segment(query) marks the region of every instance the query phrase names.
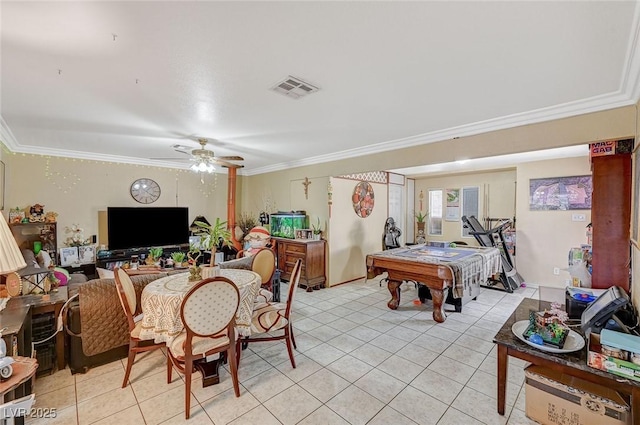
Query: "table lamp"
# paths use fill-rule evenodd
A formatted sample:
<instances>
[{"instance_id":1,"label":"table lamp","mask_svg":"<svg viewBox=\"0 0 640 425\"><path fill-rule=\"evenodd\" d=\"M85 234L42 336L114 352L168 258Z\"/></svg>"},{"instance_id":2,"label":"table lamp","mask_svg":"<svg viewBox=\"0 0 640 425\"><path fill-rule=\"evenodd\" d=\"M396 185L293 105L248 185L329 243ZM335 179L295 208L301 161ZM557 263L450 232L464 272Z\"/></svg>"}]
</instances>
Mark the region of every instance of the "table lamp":
<instances>
[{"instance_id":1,"label":"table lamp","mask_svg":"<svg viewBox=\"0 0 640 425\"><path fill-rule=\"evenodd\" d=\"M0 275L5 275L26 267L26 263L14 237L4 219L0 218ZM6 298L0 305L0 311L6 306Z\"/></svg>"}]
</instances>

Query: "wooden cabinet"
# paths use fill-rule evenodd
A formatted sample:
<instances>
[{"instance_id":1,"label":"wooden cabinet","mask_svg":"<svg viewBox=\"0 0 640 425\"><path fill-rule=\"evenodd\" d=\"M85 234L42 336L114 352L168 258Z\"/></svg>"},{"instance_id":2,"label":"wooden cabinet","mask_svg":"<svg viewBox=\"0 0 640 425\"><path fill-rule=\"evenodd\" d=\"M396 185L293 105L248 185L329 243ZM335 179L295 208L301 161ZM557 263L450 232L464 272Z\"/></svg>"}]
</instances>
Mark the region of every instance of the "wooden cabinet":
<instances>
[{"instance_id":1,"label":"wooden cabinet","mask_svg":"<svg viewBox=\"0 0 640 425\"><path fill-rule=\"evenodd\" d=\"M326 240L311 240L275 238L276 242L276 249L277 253L278 267L281 271L281 278L285 280L290 280L291 274L294 266L297 259L302 259L302 268L299 286L307 288L307 291L324 287L326 283L325 262Z\"/></svg>"},{"instance_id":2,"label":"wooden cabinet","mask_svg":"<svg viewBox=\"0 0 640 425\"><path fill-rule=\"evenodd\" d=\"M34 250L34 242L38 241L41 242L41 249L45 250L51 255L52 259L56 259L57 249L57 223L33 222L35 223L16 223L10 224L11 231L18 245L22 249Z\"/></svg>"},{"instance_id":3,"label":"wooden cabinet","mask_svg":"<svg viewBox=\"0 0 640 425\"><path fill-rule=\"evenodd\" d=\"M632 167L630 154L618 154L592 158L593 185L592 206L591 214L593 227L592 258L592 287L598 289L605 289L615 285L629 291L630 244L629 225L631 218L631 175Z\"/></svg>"}]
</instances>

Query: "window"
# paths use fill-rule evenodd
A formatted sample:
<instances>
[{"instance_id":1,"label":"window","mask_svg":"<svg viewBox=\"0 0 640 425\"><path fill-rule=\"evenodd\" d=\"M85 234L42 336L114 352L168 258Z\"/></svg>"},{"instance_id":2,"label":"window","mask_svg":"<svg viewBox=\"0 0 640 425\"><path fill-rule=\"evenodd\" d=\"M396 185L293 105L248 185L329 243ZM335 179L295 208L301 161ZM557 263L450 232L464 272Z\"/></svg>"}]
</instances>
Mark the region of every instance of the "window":
<instances>
[{"instance_id":1,"label":"window","mask_svg":"<svg viewBox=\"0 0 640 425\"><path fill-rule=\"evenodd\" d=\"M429 190L429 210L428 233L430 235L442 235L443 203L443 190L439 189L435 190Z\"/></svg>"},{"instance_id":2,"label":"window","mask_svg":"<svg viewBox=\"0 0 640 425\"><path fill-rule=\"evenodd\" d=\"M462 214L467 217L474 216L478 219L479 209L479 187L466 187L462 189ZM463 226L465 225L461 222L462 228L462 237L474 237L468 233L472 230Z\"/></svg>"}]
</instances>

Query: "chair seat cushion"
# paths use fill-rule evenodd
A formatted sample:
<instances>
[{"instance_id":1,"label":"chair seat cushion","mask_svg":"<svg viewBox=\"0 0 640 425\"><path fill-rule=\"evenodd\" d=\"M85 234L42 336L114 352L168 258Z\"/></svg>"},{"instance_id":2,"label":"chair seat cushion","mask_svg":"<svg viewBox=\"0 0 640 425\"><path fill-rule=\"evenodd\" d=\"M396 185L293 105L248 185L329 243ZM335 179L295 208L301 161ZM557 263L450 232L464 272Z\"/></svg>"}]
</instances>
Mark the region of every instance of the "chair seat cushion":
<instances>
[{"instance_id":1,"label":"chair seat cushion","mask_svg":"<svg viewBox=\"0 0 640 425\"><path fill-rule=\"evenodd\" d=\"M202 355L217 348L229 345L229 337L225 334L219 334L218 338L206 337L202 337L194 336L192 340L192 353L196 356ZM179 358L184 358L185 353L184 346L186 339L186 331L184 331L175 338L169 347L169 349L174 357Z\"/></svg>"},{"instance_id":2,"label":"chair seat cushion","mask_svg":"<svg viewBox=\"0 0 640 425\"><path fill-rule=\"evenodd\" d=\"M132 338L139 339L140 339L140 334L142 326L142 322L140 321L136 323L134 328L131 332L130 334Z\"/></svg>"},{"instance_id":3,"label":"chair seat cushion","mask_svg":"<svg viewBox=\"0 0 640 425\"><path fill-rule=\"evenodd\" d=\"M263 333L281 329L285 327L288 323L288 320L284 317L287 305L284 303L255 303L254 312L252 317L251 332L254 333Z\"/></svg>"},{"instance_id":4,"label":"chair seat cushion","mask_svg":"<svg viewBox=\"0 0 640 425\"><path fill-rule=\"evenodd\" d=\"M255 302L261 304L269 303L273 301L273 293L270 291L266 289L262 288L261 287L258 294L256 297Z\"/></svg>"}]
</instances>

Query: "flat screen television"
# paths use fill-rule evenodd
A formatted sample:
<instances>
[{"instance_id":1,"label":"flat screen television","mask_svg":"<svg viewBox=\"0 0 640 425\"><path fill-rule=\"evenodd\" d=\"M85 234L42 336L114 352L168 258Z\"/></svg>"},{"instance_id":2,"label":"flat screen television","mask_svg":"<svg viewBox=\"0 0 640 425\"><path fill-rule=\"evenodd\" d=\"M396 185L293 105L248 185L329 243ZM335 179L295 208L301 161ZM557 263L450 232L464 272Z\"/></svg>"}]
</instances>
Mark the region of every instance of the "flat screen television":
<instances>
[{"instance_id":1,"label":"flat screen television","mask_svg":"<svg viewBox=\"0 0 640 425\"><path fill-rule=\"evenodd\" d=\"M108 233L108 242L110 250L137 248L160 247L174 245L188 244L189 236L188 207L109 207L107 211Z\"/></svg>"}]
</instances>

